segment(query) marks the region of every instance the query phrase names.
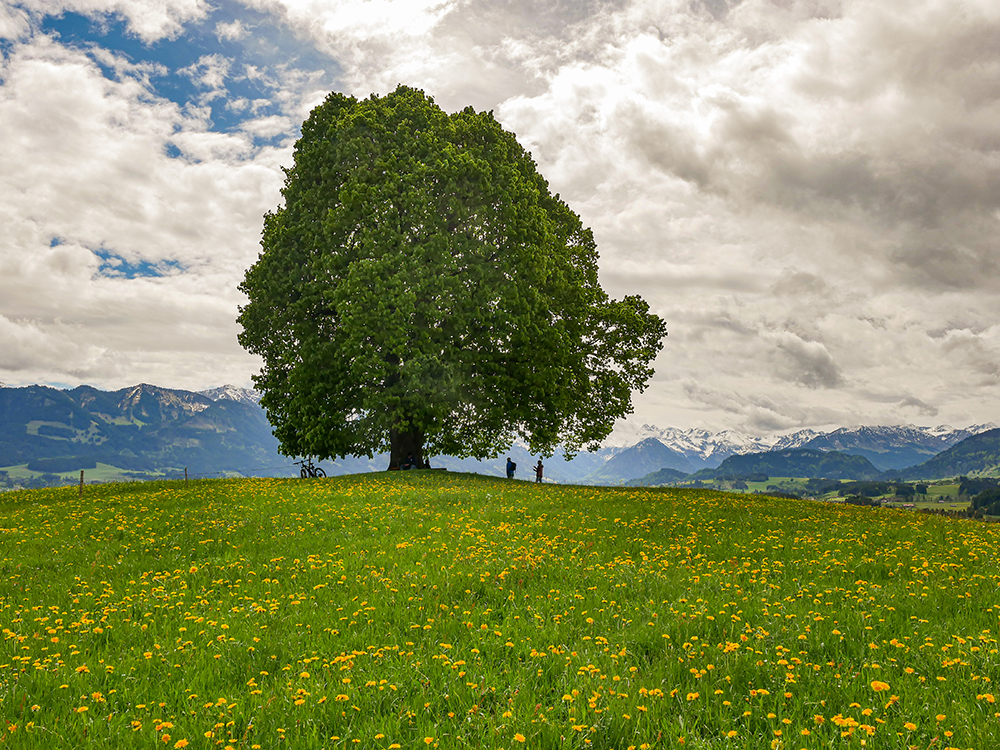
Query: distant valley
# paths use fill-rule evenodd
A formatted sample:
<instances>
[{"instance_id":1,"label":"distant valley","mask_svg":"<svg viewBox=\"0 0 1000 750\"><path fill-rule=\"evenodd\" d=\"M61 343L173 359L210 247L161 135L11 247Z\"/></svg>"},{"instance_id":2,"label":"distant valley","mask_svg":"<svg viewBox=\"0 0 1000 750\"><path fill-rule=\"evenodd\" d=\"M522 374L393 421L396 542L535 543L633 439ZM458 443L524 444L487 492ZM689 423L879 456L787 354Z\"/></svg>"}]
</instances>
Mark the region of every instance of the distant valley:
<instances>
[{"instance_id":1,"label":"distant valley","mask_svg":"<svg viewBox=\"0 0 1000 750\"><path fill-rule=\"evenodd\" d=\"M276 465L277 445L263 411L250 393L239 389L202 394L142 384L110 393L86 386L64 391L39 385L22 388L0 388L0 464L9 479L38 479L38 475L54 475L88 469L94 478L120 478L183 475L185 468L192 474L212 474L262 472Z\"/></svg>"},{"instance_id":2,"label":"distant valley","mask_svg":"<svg viewBox=\"0 0 1000 750\"><path fill-rule=\"evenodd\" d=\"M44 386L0 387L0 485L35 486L67 480L81 469L96 480L181 476L186 468L190 476L255 475L290 476L298 472L291 458L281 456L256 392L230 385L195 393L144 384L109 392L86 386L64 391ZM820 472L814 475L859 480L890 476L903 479L962 474L988 475L1000 461L989 434L996 426L988 424L966 428L901 426L844 428L824 433L808 430L766 439L737 433L627 425L617 428L600 452L582 453L567 461L560 455L544 459L546 480L563 483L598 484L685 484L710 481L717 475L772 474L779 471ZM482 461L443 456L430 458L434 467L502 476L508 454L518 465L517 477L527 478L536 459L517 443L495 459ZM351 457L321 463L330 475L384 470L387 456ZM978 443L967 439L984 434Z\"/></svg>"}]
</instances>

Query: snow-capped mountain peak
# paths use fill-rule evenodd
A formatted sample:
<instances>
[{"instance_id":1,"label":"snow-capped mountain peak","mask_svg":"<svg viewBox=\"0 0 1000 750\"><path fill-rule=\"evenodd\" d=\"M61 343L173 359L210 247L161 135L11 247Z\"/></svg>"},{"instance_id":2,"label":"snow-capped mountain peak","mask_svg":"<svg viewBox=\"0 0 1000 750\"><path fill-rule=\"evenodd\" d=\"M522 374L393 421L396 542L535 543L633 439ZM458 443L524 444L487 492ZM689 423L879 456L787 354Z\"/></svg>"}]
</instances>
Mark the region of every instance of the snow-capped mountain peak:
<instances>
[{"instance_id":1,"label":"snow-capped mountain peak","mask_svg":"<svg viewBox=\"0 0 1000 750\"><path fill-rule=\"evenodd\" d=\"M259 391L252 389L242 388L228 384L216 388L200 391L199 394L208 397L214 401L223 400L231 400L247 404L259 404L261 396Z\"/></svg>"},{"instance_id":2,"label":"snow-capped mountain peak","mask_svg":"<svg viewBox=\"0 0 1000 750\"><path fill-rule=\"evenodd\" d=\"M762 437L752 436L733 430L726 430L716 433L703 429L663 429L645 423L641 426L625 425L617 427L605 444L611 455L623 454L617 463L633 460L632 449L655 439L672 454L669 464L672 468L691 470L703 467L714 468L731 455L801 448L805 447L828 451L836 451L865 456L882 469L898 468L918 463L968 437L995 427L991 424L976 425L957 430L943 426L932 428L909 425L874 426L862 425L841 428L826 432L804 429L787 435Z\"/></svg>"}]
</instances>

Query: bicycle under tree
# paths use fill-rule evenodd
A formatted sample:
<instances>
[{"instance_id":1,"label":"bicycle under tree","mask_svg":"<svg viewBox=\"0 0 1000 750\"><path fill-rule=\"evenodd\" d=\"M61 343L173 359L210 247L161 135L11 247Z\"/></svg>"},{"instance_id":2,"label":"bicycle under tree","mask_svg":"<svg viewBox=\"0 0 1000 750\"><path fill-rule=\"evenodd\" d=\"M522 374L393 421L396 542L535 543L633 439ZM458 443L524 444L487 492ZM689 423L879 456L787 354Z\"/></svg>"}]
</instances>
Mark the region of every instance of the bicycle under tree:
<instances>
[{"instance_id":1,"label":"bicycle under tree","mask_svg":"<svg viewBox=\"0 0 1000 750\"><path fill-rule=\"evenodd\" d=\"M300 478L324 478L327 476L325 471L320 467L314 465L310 457L304 459L295 463L301 467L300 472Z\"/></svg>"}]
</instances>

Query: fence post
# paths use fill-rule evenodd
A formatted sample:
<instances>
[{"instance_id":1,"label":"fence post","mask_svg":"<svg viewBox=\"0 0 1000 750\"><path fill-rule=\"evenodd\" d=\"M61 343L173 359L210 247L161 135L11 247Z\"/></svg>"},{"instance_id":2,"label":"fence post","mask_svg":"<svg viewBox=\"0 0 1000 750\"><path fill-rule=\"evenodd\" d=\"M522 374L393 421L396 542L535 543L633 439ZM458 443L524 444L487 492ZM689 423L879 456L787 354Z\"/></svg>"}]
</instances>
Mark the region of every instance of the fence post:
<instances>
[{"instance_id":1,"label":"fence post","mask_svg":"<svg viewBox=\"0 0 1000 750\"><path fill-rule=\"evenodd\" d=\"M84 471L82 468L80 472L79 491L79 497L82 498L84 490Z\"/></svg>"},{"instance_id":2,"label":"fence post","mask_svg":"<svg viewBox=\"0 0 1000 750\"><path fill-rule=\"evenodd\" d=\"M186 485L188 481L188 471L187 467L185 467L184 472L184 479Z\"/></svg>"}]
</instances>

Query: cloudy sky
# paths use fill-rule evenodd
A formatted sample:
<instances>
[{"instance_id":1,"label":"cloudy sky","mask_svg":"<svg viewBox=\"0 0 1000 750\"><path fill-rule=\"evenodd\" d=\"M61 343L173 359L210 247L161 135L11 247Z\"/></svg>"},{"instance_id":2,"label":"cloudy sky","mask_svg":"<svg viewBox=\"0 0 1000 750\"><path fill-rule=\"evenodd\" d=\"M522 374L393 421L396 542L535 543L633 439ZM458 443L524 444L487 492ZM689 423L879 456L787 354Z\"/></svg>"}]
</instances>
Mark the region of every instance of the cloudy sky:
<instances>
[{"instance_id":1,"label":"cloudy sky","mask_svg":"<svg viewBox=\"0 0 1000 750\"><path fill-rule=\"evenodd\" d=\"M1 0L0 28L0 382L114 388L144 382L189 390L249 381L258 364L236 343L237 284L256 257L263 213L279 204L282 173L303 118L332 89L364 98L404 83L424 90L446 109L491 109L533 155L543 175L596 233L604 287L614 298L639 292L667 322L669 334L648 391L636 398L633 422L683 428L735 429L756 434L860 424L968 424L1000 420L1000 2L988 0L254 0Z\"/></svg>"}]
</instances>

